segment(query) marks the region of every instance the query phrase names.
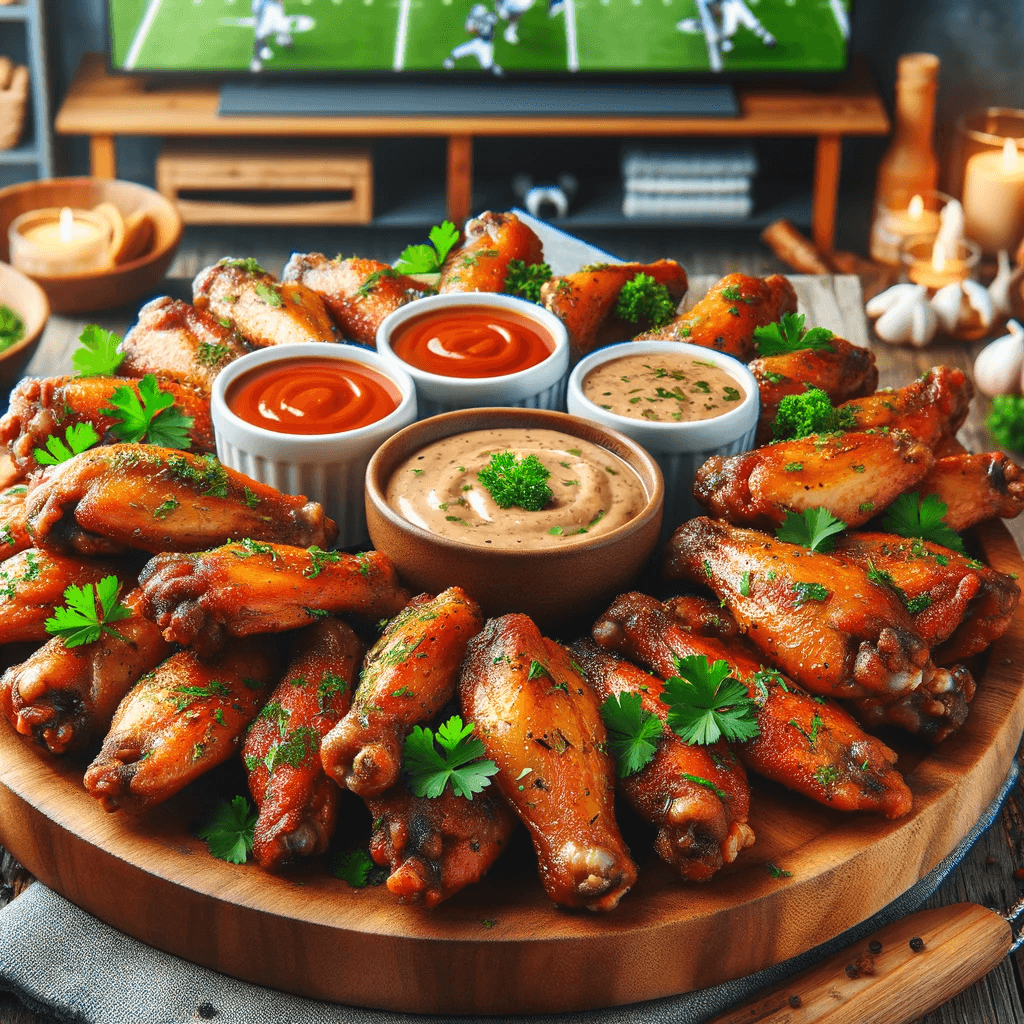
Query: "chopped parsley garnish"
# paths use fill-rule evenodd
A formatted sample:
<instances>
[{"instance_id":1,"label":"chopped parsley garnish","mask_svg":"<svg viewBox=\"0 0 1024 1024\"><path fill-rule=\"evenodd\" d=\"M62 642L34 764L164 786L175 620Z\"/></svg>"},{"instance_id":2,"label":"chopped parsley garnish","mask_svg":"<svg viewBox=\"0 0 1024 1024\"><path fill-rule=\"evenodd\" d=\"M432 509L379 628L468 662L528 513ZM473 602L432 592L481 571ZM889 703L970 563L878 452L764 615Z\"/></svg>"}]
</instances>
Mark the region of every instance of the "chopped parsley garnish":
<instances>
[{"instance_id":1,"label":"chopped parsley garnish","mask_svg":"<svg viewBox=\"0 0 1024 1024\"><path fill-rule=\"evenodd\" d=\"M409 775L409 787L415 796L435 798L440 796L450 781L454 794L471 800L474 793L482 792L490 783L490 777L499 771L494 762L483 758L485 749L481 739L472 736L475 727L471 722L465 725L457 714L440 726L435 735L430 728L415 727L405 741L403 749L403 764Z\"/></svg>"},{"instance_id":2,"label":"chopped parsley garnish","mask_svg":"<svg viewBox=\"0 0 1024 1024\"><path fill-rule=\"evenodd\" d=\"M552 499L553 493L546 481L551 474L535 454L530 454L518 460L513 452L497 452L492 454L489 462L478 474L478 480L489 492L497 505L502 508L516 506L528 511L539 511Z\"/></svg>"},{"instance_id":3,"label":"chopped parsley garnish","mask_svg":"<svg viewBox=\"0 0 1024 1024\"><path fill-rule=\"evenodd\" d=\"M273 286L261 281L256 281L253 286L257 296L265 303L273 307L283 307L283 301L280 294Z\"/></svg>"},{"instance_id":4,"label":"chopped parsley garnish","mask_svg":"<svg viewBox=\"0 0 1024 1024\"><path fill-rule=\"evenodd\" d=\"M45 622L46 633L63 638L66 648L94 642L105 632L121 639L125 639L108 624L131 617L131 611L118 601L122 583L113 575L102 578L98 583L81 586L71 585L64 592L65 606L54 607L54 615Z\"/></svg>"},{"instance_id":5,"label":"chopped parsley garnish","mask_svg":"<svg viewBox=\"0 0 1024 1024\"><path fill-rule=\"evenodd\" d=\"M341 552L331 551L325 551L314 545L308 548L308 553L312 562L309 567L303 571L303 575L311 580L318 577L326 565L337 563L342 557Z\"/></svg>"},{"instance_id":6,"label":"chopped parsley garnish","mask_svg":"<svg viewBox=\"0 0 1024 1024\"><path fill-rule=\"evenodd\" d=\"M67 426L63 442L57 435L50 435L45 442L45 449L35 448L33 453L37 462L42 465L57 465L71 459L99 442L99 436L91 424L87 422Z\"/></svg>"},{"instance_id":7,"label":"chopped parsley garnish","mask_svg":"<svg viewBox=\"0 0 1024 1024\"><path fill-rule=\"evenodd\" d=\"M932 597L926 593L914 598L905 598L905 602L908 612L913 615L918 614L932 605Z\"/></svg>"},{"instance_id":8,"label":"chopped parsley garnish","mask_svg":"<svg viewBox=\"0 0 1024 1024\"><path fill-rule=\"evenodd\" d=\"M520 297L535 303L540 303L540 294L542 285L552 277L551 267L546 263L540 263L527 265L523 260L508 260L503 291L508 294Z\"/></svg>"},{"instance_id":9,"label":"chopped parsley garnish","mask_svg":"<svg viewBox=\"0 0 1024 1024\"><path fill-rule=\"evenodd\" d=\"M916 491L900 495L885 510L882 521L883 529L901 536L933 542L963 554L965 549L961 537L943 521L948 507L937 494L930 494L923 498Z\"/></svg>"},{"instance_id":10,"label":"chopped parsley garnish","mask_svg":"<svg viewBox=\"0 0 1024 1024\"><path fill-rule=\"evenodd\" d=\"M667 679L660 699L668 708L667 724L683 740L692 744L711 744L723 736L728 740L742 742L756 737L760 731L755 717L756 705L743 684L731 676L728 663L722 659L709 664L707 657L695 655L676 659L677 674Z\"/></svg>"},{"instance_id":11,"label":"chopped parsley garnish","mask_svg":"<svg viewBox=\"0 0 1024 1024\"><path fill-rule=\"evenodd\" d=\"M846 529L847 523L833 516L826 508L816 507L806 509L801 513L787 512L784 521L776 530L776 537L785 542L801 545L815 551L828 552L834 549L833 536Z\"/></svg>"},{"instance_id":12,"label":"chopped parsley garnish","mask_svg":"<svg viewBox=\"0 0 1024 1024\"><path fill-rule=\"evenodd\" d=\"M254 257L233 259L228 258L221 261L220 265L227 268L240 269L249 274L254 275L264 275L267 273Z\"/></svg>"},{"instance_id":13,"label":"chopped parsley garnish","mask_svg":"<svg viewBox=\"0 0 1024 1024\"><path fill-rule=\"evenodd\" d=\"M615 316L634 324L645 323L657 327L663 326L672 320L676 313L676 307L666 285L657 281L650 275L640 273L622 286L615 307Z\"/></svg>"},{"instance_id":14,"label":"chopped parsley garnish","mask_svg":"<svg viewBox=\"0 0 1024 1024\"><path fill-rule=\"evenodd\" d=\"M213 856L234 864L244 864L252 850L254 829L258 816L257 810L251 809L248 800L243 796L237 796L229 803L223 802L212 821L198 832L199 838L206 841L210 852Z\"/></svg>"},{"instance_id":15,"label":"chopped parsley garnish","mask_svg":"<svg viewBox=\"0 0 1024 1024\"><path fill-rule=\"evenodd\" d=\"M113 375L123 360L125 355L117 351L122 339L117 335L94 324L85 327L79 337L79 347L72 353L72 365L78 376L106 376Z\"/></svg>"},{"instance_id":16,"label":"chopped parsley garnish","mask_svg":"<svg viewBox=\"0 0 1024 1024\"><path fill-rule=\"evenodd\" d=\"M663 730L662 722L656 715L642 708L642 697L638 694L625 692L607 697L600 707L601 716L608 731L608 742L610 750L615 759L619 778L625 778L638 772L650 762L655 754L657 741Z\"/></svg>"},{"instance_id":17,"label":"chopped parsley garnish","mask_svg":"<svg viewBox=\"0 0 1024 1024\"><path fill-rule=\"evenodd\" d=\"M202 686L181 686L173 688L172 693L178 695L173 698L176 712L181 713L197 701L218 697L228 696L230 692L228 685L222 681L212 680L209 684Z\"/></svg>"},{"instance_id":18,"label":"chopped parsley garnish","mask_svg":"<svg viewBox=\"0 0 1024 1024\"><path fill-rule=\"evenodd\" d=\"M829 343L834 336L833 332L825 328L817 327L804 330L805 315L801 314L784 313L779 321L765 326L756 327L754 333L755 344L758 355L762 357L780 354L806 349L820 350L834 352L834 347Z\"/></svg>"},{"instance_id":19,"label":"chopped parsley garnish","mask_svg":"<svg viewBox=\"0 0 1024 1024\"><path fill-rule=\"evenodd\" d=\"M831 592L822 584L815 582L796 582L792 584L792 588L796 595L795 607L800 607L808 601L823 602L827 600Z\"/></svg>"},{"instance_id":20,"label":"chopped parsley garnish","mask_svg":"<svg viewBox=\"0 0 1024 1024\"><path fill-rule=\"evenodd\" d=\"M303 726L293 730L280 742L273 745L263 759L269 773L273 773L277 767L283 764L297 768L308 762L319 747L319 735L313 728Z\"/></svg>"},{"instance_id":21,"label":"chopped parsley garnish","mask_svg":"<svg viewBox=\"0 0 1024 1024\"><path fill-rule=\"evenodd\" d=\"M200 342L196 352L196 360L202 365L211 369L215 368L231 354L228 346L215 344L208 342ZM230 321L219 320L223 327L231 327Z\"/></svg>"},{"instance_id":22,"label":"chopped parsley garnish","mask_svg":"<svg viewBox=\"0 0 1024 1024\"><path fill-rule=\"evenodd\" d=\"M255 509L260 504L262 499L258 496L246 485L244 488L244 500L246 505L251 509Z\"/></svg>"},{"instance_id":23,"label":"chopped parsley garnish","mask_svg":"<svg viewBox=\"0 0 1024 1024\"><path fill-rule=\"evenodd\" d=\"M435 273L440 271L446 257L459 240L459 232L450 221L444 220L442 224L431 228L428 236L430 244L412 245L405 248L394 266L395 270L403 274Z\"/></svg>"},{"instance_id":24,"label":"chopped parsley garnish","mask_svg":"<svg viewBox=\"0 0 1024 1024\"><path fill-rule=\"evenodd\" d=\"M110 407L101 409L101 415L118 418L110 427L111 433L123 442L145 442L174 449L187 449L192 445L188 433L194 422L193 418L185 415L175 406L173 394L160 390L155 375L147 374L138 382L137 391L128 385L119 386L110 397Z\"/></svg>"},{"instance_id":25,"label":"chopped parsley garnish","mask_svg":"<svg viewBox=\"0 0 1024 1024\"><path fill-rule=\"evenodd\" d=\"M152 514L154 519L164 519L179 507L179 502L173 497L169 497L154 509Z\"/></svg>"},{"instance_id":26,"label":"chopped parsley garnish","mask_svg":"<svg viewBox=\"0 0 1024 1024\"><path fill-rule=\"evenodd\" d=\"M353 888L361 888L367 886L374 863L368 852L362 849L357 849L340 854L336 859L332 867L332 873L335 877L344 881Z\"/></svg>"},{"instance_id":27,"label":"chopped parsley garnish","mask_svg":"<svg viewBox=\"0 0 1024 1024\"><path fill-rule=\"evenodd\" d=\"M553 678L547 668L535 659L531 661L527 677L530 681L544 677Z\"/></svg>"},{"instance_id":28,"label":"chopped parsley garnish","mask_svg":"<svg viewBox=\"0 0 1024 1024\"><path fill-rule=\"evenodd\" d=\"M6 304L0 304L0 353L11 347L24 337L25 325L21 316Z\"/></svg>"},{"instance_id":29,"label":"chopped parsley garnish","mask_svg":"<svg viewBox=\"0 0 1024 1024\"><path fill-rule=\"evenodd\" d=\"M226 468L211 453L200 457L192 457L192 461L181 455L170 456L167 460L167 468L174 477L191 486L202 496L226 498L228 490L228 476Z\"/></svg>"}]
</instances>

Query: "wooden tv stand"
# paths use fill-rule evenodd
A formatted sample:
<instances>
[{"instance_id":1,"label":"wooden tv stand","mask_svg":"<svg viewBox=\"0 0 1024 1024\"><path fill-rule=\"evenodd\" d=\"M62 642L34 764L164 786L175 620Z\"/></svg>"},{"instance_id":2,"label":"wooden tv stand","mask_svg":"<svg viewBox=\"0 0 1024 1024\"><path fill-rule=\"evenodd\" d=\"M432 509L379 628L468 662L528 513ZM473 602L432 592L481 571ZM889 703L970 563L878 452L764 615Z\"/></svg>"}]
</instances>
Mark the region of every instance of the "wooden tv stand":
<instances>
[{"instance_id":1,"label":"wooden tv stand","mask_svg":"<svg viewBox=\"0 0 1024 1024\"><path fill-rule=\"evenodd\" d=\"M865 65L860 64L842 85L817 90L806 87L738 88L740 116L733 118L614 116L562 117L512 114L500 117L454 116L219 116L217 85L153 85L140 78L108 75L102 54L85 55L54 122L58 134L90 136L91 173L96 177L116 177L116 135L133 135L209 138L294 138L447 137L447 210L453 221L461 224L472 211L473 143L474 136L510 136L813 137L817 139L812 188L812 235L823 249L832 249L838 193L842 138L847 135L884 135L890 130L889 118Z\"/></svg>"}]
</instances>

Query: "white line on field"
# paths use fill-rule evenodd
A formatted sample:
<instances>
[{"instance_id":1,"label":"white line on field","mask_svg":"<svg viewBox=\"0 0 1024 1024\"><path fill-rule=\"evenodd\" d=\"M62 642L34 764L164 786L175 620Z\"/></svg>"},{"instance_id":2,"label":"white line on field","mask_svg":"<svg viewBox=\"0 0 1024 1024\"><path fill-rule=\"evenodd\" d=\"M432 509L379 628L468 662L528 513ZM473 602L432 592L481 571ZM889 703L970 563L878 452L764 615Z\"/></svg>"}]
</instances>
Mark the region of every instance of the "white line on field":
<instances>
[{"instance_id":1,"label":"white line on field","mask_svg":"<svg viewBox=\"0 0 1024 1024\"><path fill-rule=\"evenodd\" d=\"M125 68L130 69L134 67L160 7L161 0L151 0L137 30L125 59Z\"/></svg>"},{"instance_id":2,"label":"white line on field","mask_svg":"<svg viewBox=\"0 0 1024 1024\"><path fill-rule=\"evenodd\" d=\"M399 17L395 45L393 70L400 71L404 68L404 52L407 40L408 24L411 3L410 0L400 0L399 7Z\"/></svg>"},{"instance_id":3,"label":"white line on field","mask_svg":"<svg viewBox=\"0 0 1024 1024\"><path fill-rule=\"evenodd\" d=\"M579 62L574 0L564 0L564 13L567 43L567 66L570 71L579 71Z\"/></svg>"}]
</instances>

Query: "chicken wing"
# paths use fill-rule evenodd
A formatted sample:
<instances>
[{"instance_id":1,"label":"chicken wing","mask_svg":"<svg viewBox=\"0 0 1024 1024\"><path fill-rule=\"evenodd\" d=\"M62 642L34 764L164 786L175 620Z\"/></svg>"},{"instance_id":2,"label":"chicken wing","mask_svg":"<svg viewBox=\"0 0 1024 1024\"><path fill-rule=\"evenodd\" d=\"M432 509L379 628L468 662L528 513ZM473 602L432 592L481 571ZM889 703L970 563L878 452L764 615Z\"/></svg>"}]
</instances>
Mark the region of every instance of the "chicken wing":
<instances>
[{"instance_id":1,"label":"chicken wing","mask_svg":"<svg viewBox=\"0 0 1024 1024\"><path fill-rule=\"evenodd\" d=\"M320 253L294 253L284 269L283 278L285 283L298 282L311 289L321 297L329 313L346 338L375 349L377 328L390 313L423 294L427 286L394 270L388 264L374 260L357 258L330 260Z\"/></svg>"},{"instance_id":2,"label":"chicken wing","mask_svg":"<svg viewBox=\"0 0 1024 1024\"><path fill-rule=\"evenodd\" d=\"M652 760L636 774L618 780L619 787L639 815L658 829L654 844L656 853L689 881L707 881L725 864L733 862L740 850L754 843L754 832L747 823L750 795L745 771L722 740L710 746L690 745L664 728ZM658 699L664 687L663 681L622 659L601 650L591 639L574 642L570 650L584 670L586 680L602 700L623 693L639 695L644 710L665 722L668 707Z\"/></svg>"},{"instance_id":3,"label":"chicken wing","mask_svg":"<svg viewBox=\"0 0 1024 1024\"><path fill-rule=\"evenodd\" d=\"M10 668L0 679L0 707L19 734L33 737L55 755L82 748L106 733L117 706L141 675L153 669L172 653L172 645L164 640L157 626L144 617L139 610L141 592L136 588L122 601L132 615L116 623L114 633L104 632L96 642L69 648L59 636L52 638L21 664Z\"/></svg>"},{"instance_id":4,"label":"chicken wing","mask_svg":"<svg viewBox=\"0 0 1024 1024\"><path fill-rule=\"evenodd\" d=\"M606 731L600 716L597 697L578 675L564 649L543 636L527 616L513 614L490 620L470 644L460 678L462 705L499 770L492 780L530 832L539 862L540 876L548 897L560 905L598 910L612 910L636 879L636 868L623 841L614 816L614 763L605 748Z\"/></svg>"},{"instance_id":5,"label":"chicken wing","mask_svg":"<svg viewBox=\"0 0 1024 1024\"><path fill-rule=\"evenodd\" d=\"M777 443L734 456L709 458L697 471L693 485L693 497L714 515L736 524L770 528L783 522L789 512L799 512L812 507L823 507L852 528L865 523L900 494L915 487L935 461L931 448L901 431L823 434Z\"/></svg>"},{"instance_id":6,"label":"chicken wing","mask_svg":"<svg viewBox=\"0 0 1024 1024\"><path fill-rule=\"evenodd\" d=\"M448 786L438 798L415 797L400 783L379 796L370 798L366 802L374 821L369 849L375 863L391 867L387 885L403 904L423 902L426 907L433 907L466 886L479 880L504 850L518 820L504 801L488 789L469 800L455 795Z\"/></svg>"},{"instance_id":7,"label":"chicken wing","mask_svg":"<svg viewBox=\"0 0 1024 1024\"><path fill-rule=\"evenodd\" d=\"M571 360L575 361L602 344L626 339L636 332L637 327L615 317L614 311L622 286L642 273L665 285L674 304L678 305L686 293L688 282L685 270L674 260L663 259L651 264L632 263L592 265L572 274L548 280L541 289L541 299L544 306L562 321L569 335Z\"/></svg>"},{"instance_id":8,"label":"chicken wing","mask_svg":"<svg viewBox=\"0 0 1024 1024\"><path fill-rule=\"evenodd\" d=\"M293 544L331 546L338 530L319 504L300 496L289 496L223 465L212 455L200 456L150 445L118 444L85 451L55 468L39 485L30 490L26 503L28 527L37 544L49 549L94 554L118 553L130 549L152 552L200 550L228 540L244 538Z\"/></svg>"},{"instance_id":9,"label":"chicken wing","mask_svg":"<svg viewBox=\"0 0 1024 1024\"><path fill-rule=\"evenodd\" d=\"M128 575L119 565L110 561L63 556L35 548L27 548L0 563L0 643L46 640L49 635L45 628L45 621L52 616L54 607L64 603L64 592L68 587L94 584L108 575L120 576L123 580Z\"/></svg>"},{"instance_id":10,"label":"chicken wing","mask_svg":"<svg viewBox=\"0 0 1024 1024\"><path fill-rule=\"evenodd\" d=\"M374 619L397 614L409 600L409 593L399 586L394 567L382 552L351 554L245 541L194 554L163 553L150 560L140 574L145 613L162 627L166 638L212 654L229 635L242 637L254 634L280 632L308 625L328 613L352 613Z\"/></svg>"},{"instance_id":11,"label":"chicken wing","mask_svg":"<svg viewBox=\"0 0 1024 1024\"><path fill-rule=\"evenodd\" d=\"M746 363L755 356L754 329L778 321L783 314L795 312L797 307L796 293L788 279L780 275L760 278L735 273L727 275L717 282L695 306L663 327L639 335L635 340L669 340L686 342L728 353Z\"/></svg>"},{"instance_id":12,"label":"chicken wing","mask_svg":"<svg viewBox=\"0 0 1024 1024\"><path fill-rule=\"evenodd\" d=\"M415 599L391 622L367 656L360 683L349 712L324 739L321 755L326 772L343 786L365 798L380 795L397 782L401 768L402 743L415 724L428 721L455 693L460 665L470 639L481 630L484 621L477 603L455 586L432 598L425 594Z\"/></svg>"},{"instance_id":13,"label":"chicken wing","mask_svg":"<svg viewBox=\"0 0 1024 1024\"><path fill-rule=\"evenodd\" d=\"M232 325L249 345L260 348L289 343L339 341L339 334L319 295L298 282L282 284L251 259L224 259L200 272L193 281L193 298L196 308Z\"/></svg>"},{"instance_id":14,"label":"chicken wing","mask_svg":"<svg viewBox=\"0 0 1024 1024\"><path fill-rule=\"evenodd\" d=\"M139 378L151 373L164 380L174 380L198 389L208 397L217 373L232 361L248 351L239 334L227 319L220 319L183 301L164 296L152 300L140 309L136 323L125 336L121 346L124 358L117 371L124 376Z\"/></svg>"},{"instance_id":15,"label":"chicken wing","mask_svg":"<svg viewBox=\"0 0 1024 1024\"><path fill-rule=\"evenodd\" d=\"M911 488L922 496L937 494L947 507L944 520L954 531L961 531L990 518L1016 518L1024 508L1024 470L1004 453L950 455L937 459L926 475Z\"/></svg>"},{"instance_id":16,"label":"chicken wing","mask_svg":"<svg viewBox=\"0 0 1024 1024\"><path fill-rule=\"evenodd\" d=\"M339 790L324 772L319 751L321 740L348 710L363 654L363 644L349 627L336 618L327 618L301 631L285 674L247 733L242 752L248 775L249 788L259 812L254 833L253 854L260 866L272 870L291 858L316 855L325 852L335 828Z\"/></svg>"},{"instance_id":17,"label":"chicken wing","mask_svg":"<svg viewBox=\"0 0 1024 1024\"><path fill-rule=\"evenodd\" d=\"M911 809L912 795L895 766L896 754L874 737L867 735L844 710L832 701L813 698L780 673L764 666L756 651L739 638L726 641L700 635L650 597L637 593L621 595L596 622L592 633L601 646L638 660L663 678L676 674L676 658L701 655L711 662L725 660L733 677L744 684L757 706L756 716L761 735L734 748L748 770L775 781L824 805L846 811L869 811L890 818L901 817Z\"/></svg>"},{"instance_id":18,"label":"chicken wing","mask_svg":"<svg viewBox=\"0 0 1024 1024\"><path fill-rule=\"evenodd\" d=\"M264 705L279 667L271 640L256 637L224 648L216 663L204 663L190 650L182 650L162 663L156 670L142 677L118 707L99 754L87 768L84 778L85 789L110 812L123 808L135 811L163 802L209 770L238 752L246 728Z\"/></svg>"},{"instance_id":19,"label":"chicken wing","mask_svg":"<svg viewBox=\"0 0 1024 1024\"><path fill-rule=\"evenodd\" d=\"M47 438L54 434L62 438L69 426L89 423L100 438L113 443L118 439L108 430L122 419L122 414L111 406L111 398L119 388L126 387L138 397L138 381L123 377L87 377L66 376L49 378L25 378L11 392L9 410L0 421L0 442L6 445L14 462L28 472L38 467L34 451L45 448ZM161 381L158 390L173 397L175 409L194 421L188 433L191 451L199 453L215 452L216 448L208 398L189 386L169 381Z\"/></svg>"},{"instance_id":20,"label":"chicken wing","mask_svg":"<svg viewBox=\"0 0 1024 1024\"><path fill-rule=\"evenodd\" d=\"M872 394L877 386L878 374L874 353L869 349L855 345L835 335L828 343L830 349L807 349L756 358L748 365L758 382L761 404L755 444L762 445L774 439L771 427L783 397L802 393L811 387L824 391L835 405L850 399Z\"/></svg>"},{"instance_id":21,"label":"chicken wing","mask_svg":"<svg viewBox=\"0 0 1024 1024\"><path fill-rule=\"evenodd\" d=\"M27 531L27 519L25 505L28 488L26 484L15 484L0 491L0 562L32 546L32 541Z\"/></svg>"},{"instance_id":22,"label":"chicken wing","mask_svg":"<svg viewBox=\"0 0 1024 1024\"><path fill-rule=\"evenodd\" d=\"M543 246L537 235L513 213L496 213L488 211L466 222L463 242L449 253L442 268L438 292L500 292L504 290L509 261L520 260L529 265L543 262Z\"/></svg>"}]
</instances>

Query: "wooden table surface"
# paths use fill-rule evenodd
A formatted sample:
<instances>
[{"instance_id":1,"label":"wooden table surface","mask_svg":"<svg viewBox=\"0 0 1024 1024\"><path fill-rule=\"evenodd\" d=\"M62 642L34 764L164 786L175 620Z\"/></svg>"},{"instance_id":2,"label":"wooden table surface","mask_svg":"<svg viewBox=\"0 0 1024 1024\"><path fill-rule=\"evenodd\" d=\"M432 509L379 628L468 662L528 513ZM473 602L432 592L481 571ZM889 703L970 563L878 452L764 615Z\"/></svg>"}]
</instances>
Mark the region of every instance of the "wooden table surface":
<instances>
[{"instance_id":1,"label":"wooden table surface","mask_svg":"<svg viewBox=\"0 0 1024 1024\"><path fill-rule=\"evenodd\" d=\"M1024 894L1024 788L1018 781L994 824L986 831L958 868L953 871L927 905L935 907L969 900L1001 911L1011 906ZM1024 957L1007 958L984 979L923 1018L921 1024L992 1021L1001 1024L1024 1024L1024 997L1018 975L1024 964ZM855 342L869 343L868 329L864 323L856 278L814 279L807 310L809 323L829 327ZM969 369L980 346L941 342L925 350L897 349L872 341L880 370L880 386L901 386L932 366L943 363ZM70 354L81 328L92 321L122 333L134 319L134 309L106 313L85 319L52 317L28 373L41 376L70 371ZM990 450L993 446L983 423L988 404L977 398L959 439L972 451ZM26 878L10 858L0 849L0 906L16 894ZM0 1020L7 1024L49 1024L51 1019L25 1011L11 995L0 994ZM1013 521L1006 523L1019 548L1024 549L1024 522ZM707 283L694 278L691 293L699 297Z\"/></svg>"}]
</instances>

